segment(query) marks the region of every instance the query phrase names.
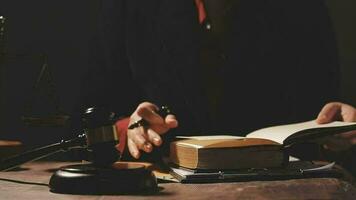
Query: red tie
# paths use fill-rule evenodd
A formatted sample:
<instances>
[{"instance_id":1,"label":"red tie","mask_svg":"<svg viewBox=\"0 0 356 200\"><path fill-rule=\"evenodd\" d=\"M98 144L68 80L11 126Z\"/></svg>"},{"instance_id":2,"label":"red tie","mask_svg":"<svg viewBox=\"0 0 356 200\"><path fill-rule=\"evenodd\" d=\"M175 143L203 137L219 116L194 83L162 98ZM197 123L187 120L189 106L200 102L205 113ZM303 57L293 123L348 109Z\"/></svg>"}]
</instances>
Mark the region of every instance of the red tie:
<instances>
[{"instance_id":1,"label":"red tie","mask_svg":"<svg viewBox=\"0 0 356 200\"><path fill-rule=\"evenodd\" d=\"M195 0L195 2L198 12L199 23L202 24L206 18L207 14L206 16L206 13L204 5L203 0Z\"/></svg>"}]
</instances>

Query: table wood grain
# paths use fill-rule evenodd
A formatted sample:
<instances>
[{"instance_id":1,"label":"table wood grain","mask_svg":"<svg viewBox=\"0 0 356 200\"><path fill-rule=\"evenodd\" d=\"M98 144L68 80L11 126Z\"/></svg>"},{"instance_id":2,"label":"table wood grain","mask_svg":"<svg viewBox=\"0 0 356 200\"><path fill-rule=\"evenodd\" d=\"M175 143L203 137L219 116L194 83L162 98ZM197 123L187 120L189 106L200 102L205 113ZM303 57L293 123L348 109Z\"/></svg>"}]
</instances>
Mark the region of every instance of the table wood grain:
<instances>
[{"instance_id":1,"label":"table wood grain","mask_svg":"<svg viewBox=\"0 0 356 200\"><path fill-rule=\"evenodd\" d=\"M351 184L343 180L332 178L322 178L300 179L277 181L257 181L245 182L223 183L201 184L159 183L160 189L158 193L151 195L107 195L102 196L98 195L80 195L58 194L49 191L48 184L51 175L58 167L75 163L46 161L42 162L38 161L24 164L19 171L0 172L0 199L7 199L54 200L58 199L65 200L75 200L79 199L98 200L135 199L206 199L263 199L329 199L356 200L356 188ZM5 179L16 180L33 184L17 183L3 180Z\"/></svg>"}]
</instances>

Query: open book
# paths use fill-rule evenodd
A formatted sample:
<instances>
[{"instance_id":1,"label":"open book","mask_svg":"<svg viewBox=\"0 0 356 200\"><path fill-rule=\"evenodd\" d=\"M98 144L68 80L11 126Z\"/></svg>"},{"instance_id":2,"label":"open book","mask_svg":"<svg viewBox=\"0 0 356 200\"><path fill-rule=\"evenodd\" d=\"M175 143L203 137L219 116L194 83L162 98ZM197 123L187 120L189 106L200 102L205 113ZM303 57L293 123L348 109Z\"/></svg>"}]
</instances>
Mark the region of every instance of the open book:
<instances>
[{"instance_id":1,"label":"open book","mask_svg":"<svg viewBox=\"0 0 356 200\"><path fill-rule=\"evenodd\" d=\"M317 143L321 144L335 135L341 133L356 130L356 123L342 122L334 122L326 124L317 124L314 120L300 123L276 126L260 129L252 132L243 137L227 135L203 136L193 136L189 137L183 136L178 136L179 140L171 143L170 150L170 158L173 164L182 167L196 170L201 169L205 170L218 169L232 169L255 168L268 168L281 166L288 161L285 149L296 144L307 143Z\"/></svg>"},{"instance_id":2,"label":"open book","mask_svg":"<svg viewBox=\"0 0 356 200\"><path fill-rule=\"evenodd\" d=\"M315 120L310 121L292 124L274 126L260 129L252 132L248 134L244 137L240 136L226 135L202 136L177 136L177 138L182 139L208 140L215 139L234 139L255 138L259 138L268 139L276 142L280 144L289 145L296 142L300 142L308 140L323 140L327 137L333 136L342 133L350 131L356 130L356 122L345 122L335 121L330 123L324 124L317 124Z\"/></svg>"}]
</instances>

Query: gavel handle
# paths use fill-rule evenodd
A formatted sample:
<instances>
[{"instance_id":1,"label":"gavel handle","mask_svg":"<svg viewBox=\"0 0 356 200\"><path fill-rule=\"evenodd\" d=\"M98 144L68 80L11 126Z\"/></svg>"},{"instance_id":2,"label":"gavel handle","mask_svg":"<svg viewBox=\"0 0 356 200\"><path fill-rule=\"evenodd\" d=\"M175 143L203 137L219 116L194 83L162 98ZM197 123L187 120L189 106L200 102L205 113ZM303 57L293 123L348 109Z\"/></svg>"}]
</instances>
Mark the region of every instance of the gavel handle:
<instances>
[{"instance_id":1,"label":"gavel handle","mask_svg":"<svg viewBox=\"0 0 356 200\"><path fill-rule=\"evenodd\" d=\"M79 147L84 147L86 144L86 138L84 134L79 134L76 138L65 141L63 140L60 142L52 144L42 147L27 151L23 153L16 155L10 157L0 161L0 171L7 171L17 167L18 166L25 163L43 158L58 152L69 150L70 148Z\"/></svg>"}]
</instances>

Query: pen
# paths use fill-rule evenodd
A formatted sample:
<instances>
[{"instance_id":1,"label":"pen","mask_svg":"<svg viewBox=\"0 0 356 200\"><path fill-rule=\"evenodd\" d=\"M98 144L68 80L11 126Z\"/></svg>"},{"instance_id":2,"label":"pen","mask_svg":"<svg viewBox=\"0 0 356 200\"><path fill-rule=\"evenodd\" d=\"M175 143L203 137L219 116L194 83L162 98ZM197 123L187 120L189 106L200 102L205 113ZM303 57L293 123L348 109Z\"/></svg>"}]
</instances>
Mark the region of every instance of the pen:
<instances>
[{"instance_id":1,"label":"pen","mask_svg":"<svg viewBox=\"0 0 356 200\"><path fill-rule=\"evenodd\" d=\"M133 129L141 126L145 127L149 125L149 124L146 120L142 118L142 119L139 120L134 122L133 124L129 125L128 129ZM168 106L161 106L156 113L162 117L163 118L164 118L169 114L171 114L171 111Z\"/></svg>"}]
</instances>

